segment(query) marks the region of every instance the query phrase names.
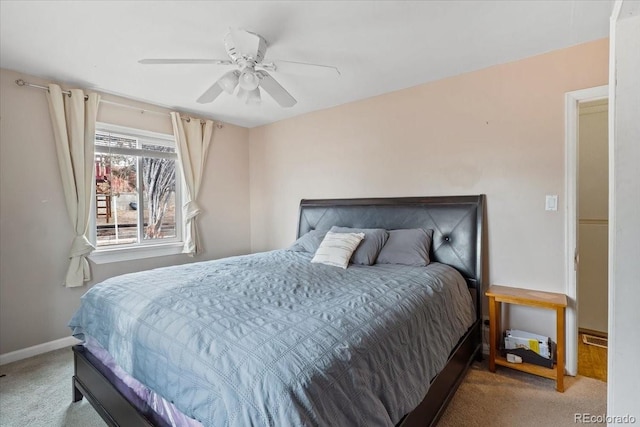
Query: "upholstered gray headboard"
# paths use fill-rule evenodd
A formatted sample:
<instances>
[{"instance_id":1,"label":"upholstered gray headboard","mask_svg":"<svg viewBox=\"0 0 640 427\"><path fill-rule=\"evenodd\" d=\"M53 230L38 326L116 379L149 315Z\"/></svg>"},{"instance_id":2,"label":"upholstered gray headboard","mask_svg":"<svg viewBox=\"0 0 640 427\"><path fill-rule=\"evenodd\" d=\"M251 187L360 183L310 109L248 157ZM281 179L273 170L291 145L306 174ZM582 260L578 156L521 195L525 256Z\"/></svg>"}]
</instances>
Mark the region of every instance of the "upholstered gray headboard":
<instances>
[{"instance_id":1,"label":"upholstered gray headboard","mask_svg":"<svg viewBox=\"0 0 640 427\"><path fill-rule=\"evenodd\" d=\"M451 265L461 272L472 287L482 290L482 233L484 205L485 195L466 196L387 198L301 200L298 230L298 237L314 229L327 230L335 225L362 228L380 228L389 229L418 228L433 229L434 233L431 254L431 260Z\"/></svg>"}]
</instances>

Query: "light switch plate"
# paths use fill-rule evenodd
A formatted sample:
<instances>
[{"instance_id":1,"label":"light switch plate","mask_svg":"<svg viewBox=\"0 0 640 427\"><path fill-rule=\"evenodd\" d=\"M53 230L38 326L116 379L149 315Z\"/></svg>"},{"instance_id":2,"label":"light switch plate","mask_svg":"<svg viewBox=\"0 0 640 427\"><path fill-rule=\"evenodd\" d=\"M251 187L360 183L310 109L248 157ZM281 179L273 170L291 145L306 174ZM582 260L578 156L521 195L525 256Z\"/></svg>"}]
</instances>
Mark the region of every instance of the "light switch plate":
<instances>
[{"instance_id":1,"label":"light switch plate","mask_svg":"<svg viewBox=\"0 0 640 427\"><path fill-rule=\"evenodd\" d=\"M557 211L558 207L558 195L546 195L545 202L545 210L548 211Z\"/></svg>"}]
</instances>

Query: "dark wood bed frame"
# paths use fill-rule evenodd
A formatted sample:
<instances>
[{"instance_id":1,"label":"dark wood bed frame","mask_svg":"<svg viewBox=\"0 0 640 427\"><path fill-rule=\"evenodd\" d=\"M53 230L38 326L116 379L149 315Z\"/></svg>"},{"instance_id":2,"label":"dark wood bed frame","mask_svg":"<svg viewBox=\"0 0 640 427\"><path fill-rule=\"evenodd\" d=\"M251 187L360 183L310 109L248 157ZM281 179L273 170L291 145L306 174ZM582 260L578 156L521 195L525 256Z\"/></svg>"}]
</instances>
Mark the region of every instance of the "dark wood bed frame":
<instances>
[{"instance_id":1,"label":"dark wood bed frame","mask_svg":"<svg viewBox=\"0 0 640 427\"><path fill-rule=\"evenodd\" d=\"M398 423L398 427L435 426L473 362L482 358L481 321L482 317L483 263L483 231L485 195L471 196L391 198L301 200L298 236L314 229L327 229L334 225L364 228L429 228L434 230L431 259L454 266L464 275L476 305L476 320L451 353L447 363L440 373L431 380L429 389L421 403ZM81 345L73 346L74 361L73 402L86 398L108 425L127 427L150 426L167 426L166 422L135 394L90 352Z\"/></svg>"}]
</instances>

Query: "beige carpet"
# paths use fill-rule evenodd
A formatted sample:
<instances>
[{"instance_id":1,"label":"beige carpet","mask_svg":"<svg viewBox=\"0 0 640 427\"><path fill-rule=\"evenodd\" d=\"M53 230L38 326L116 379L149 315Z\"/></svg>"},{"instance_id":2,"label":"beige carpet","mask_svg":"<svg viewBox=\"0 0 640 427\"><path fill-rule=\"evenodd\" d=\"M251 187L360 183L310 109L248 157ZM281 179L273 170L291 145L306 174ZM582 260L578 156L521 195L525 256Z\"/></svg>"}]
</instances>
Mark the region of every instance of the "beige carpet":
<instances>
[{"instance_id":1,"label":"beige carpet","mask_svg":"<svg viewBox=\"0 0 640 427\"><path fill-rule=\"evenodd\" d=\"M467 375L439 423L440 427L459 426L575 426L574 413L604 414L606 410L606 383L585 377L566 377L566 393L556 393L553 381L529 375L506 368L499 368L496 374L489 373L484 364L474 364ZM106 426L103 421L86 401L71 403L72 354L70 349L62 349L0 367L0 373L6 375L0 379L0 427L47 427L64 426L81 427Z\"/></svg>"},{"instance_id":2,"label":"beige carpet","mask_svg":"<svg viewBox=\"0 0 640 427\"><path fill-rule=\"evenodd\" d=\"M7 375L0 378L0 427L48 427L63 426L86 427L103 427L107 425L84 399L77 403L72 403L72 390L73 360L71 348L65 348L9 364L0 367L0 374Z\"/></svg>"},{"instance_id":3,"label":"beige carpet","mask_svg":"<svg viewBox=\"0 0 640 427\"><path fill-rule=\"evenodd\" d=\"M494 427L509 426L576 426L575 413L588 413L594 415L604 415L606 411L606 383L598 380L581 376L573 377L565 377L565 393L560 393L555 390L555 381L535 376L504 367L497 367L496 373L489 372L485 363L475 363L467 374L438 425L442 427L465 426L490 426Z\"/></svg>"}]
</instances>

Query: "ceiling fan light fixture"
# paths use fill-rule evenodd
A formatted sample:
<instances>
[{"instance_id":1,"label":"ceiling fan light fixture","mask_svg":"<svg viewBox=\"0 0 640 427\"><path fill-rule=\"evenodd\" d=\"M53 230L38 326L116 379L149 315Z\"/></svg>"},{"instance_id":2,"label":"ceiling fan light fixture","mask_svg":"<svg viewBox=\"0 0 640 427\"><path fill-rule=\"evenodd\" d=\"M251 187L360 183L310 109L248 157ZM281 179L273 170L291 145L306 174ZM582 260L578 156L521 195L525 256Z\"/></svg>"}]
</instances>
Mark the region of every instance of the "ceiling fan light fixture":
<instances>
[{"instance_id":1,"label":"ceiling fan light fixture","mask_svg":"<svg viewBox=\"0 0 640 427\"><path fill-rule=\"evenodd\" d=\"M258 88L248 91L239 86L238 94L237 92L237 97L247 105L257 105L261 104L261 98L260 89Z\"/></svg>"},{"instance_id":2,"label":"ceiling fan light fixture","mask_svg":"<svg viewBox=\"0 0 640 427\"><path fill-rule=\"evenodd\" d=\"M255 90L258 86L260 81L259 77L253 68L249 67L245 67L240 75L239 80L239 84L241 88L247 91L251 91Z\"/></svg>"},{"instance_id":3,"label":"ceiling fan light fixture","mask_svg":"<svg viewBox=\"0 0 640 427\"><path fill-rule=\"evenodd\" d=\"M259 88L247 92L246 99L246 104L255 105L259 105L261 102L261 97Z\"/></svg>"},{"instance_id":4,"label":"ceiling fan light fixture","mask_svg":"<svg viewBox=\"0 0 640 427\"><path fill-rule=\"evenodd\" d=\"M218 81L219 86L226 92L232 95L237 85L238 85L240 73L236 70L230 71L224 74Z\"/></svg>"}]
</instances>

